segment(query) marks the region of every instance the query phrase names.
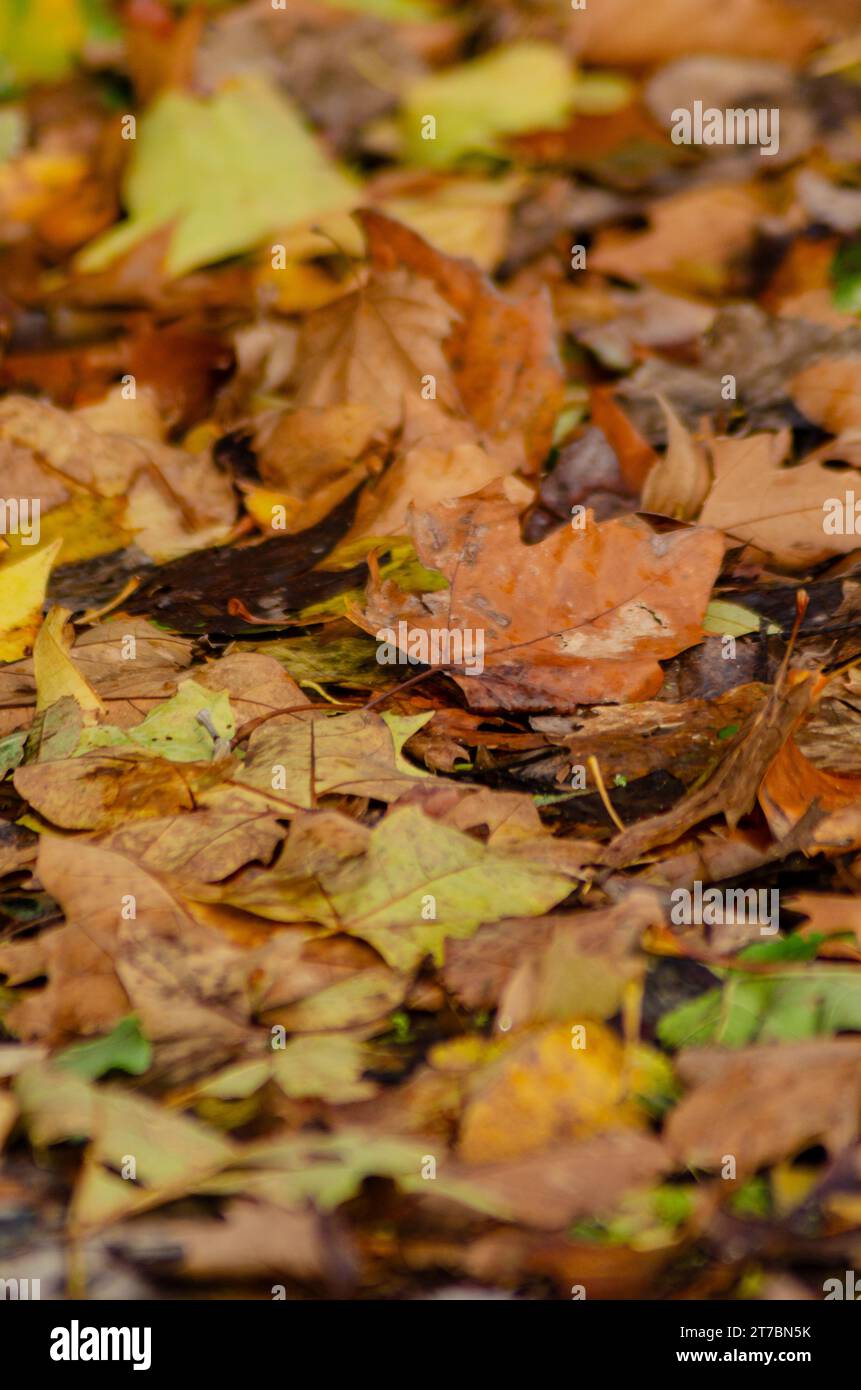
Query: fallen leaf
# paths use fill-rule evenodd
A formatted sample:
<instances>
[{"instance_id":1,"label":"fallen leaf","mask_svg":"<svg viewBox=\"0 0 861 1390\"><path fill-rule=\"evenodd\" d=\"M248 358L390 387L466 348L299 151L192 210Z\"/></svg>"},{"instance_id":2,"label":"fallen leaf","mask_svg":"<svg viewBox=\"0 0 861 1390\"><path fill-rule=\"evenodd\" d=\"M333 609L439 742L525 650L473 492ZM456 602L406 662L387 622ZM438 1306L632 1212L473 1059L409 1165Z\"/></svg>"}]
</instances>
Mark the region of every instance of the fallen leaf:
<instances>
[{"instance_id":1,"label":"fallen leaf","mask_svg":"<svg viewBox=\"0 0 861 1390\"><path fill-rule=\"evenodd\" d=\"M665 399L659 399L667 421L668 445L665 455L649 474L642 492L642 505L645 510L660 513L684 520L696 518L709 491L711 483L711 471L704 449L692 437Z\"/></svg>"},{"instance_id":2,"label":"fallen leaf","mask_svg":"<svg viewBox=\"0 0 861 1390\"><path fill-rule=\"evenodd\" d=\"M320 1097L334 1104L364 1100L376 1093L376 1085L362 1080L362 1073L366 1066L361 1046L352 1039L331 1035L310 1033L300 1038L291 1039L282 1050L276 1053L273 1062L273 1077L286 1095L295 1098Z\"/></svg>"},{"instance_id":3,"label":"fallen leaf","mask_svg":"<svg viewBox=\"0 0 861 1390\"><path fill-rule=\"evenodd\" d=\"M861 779L856 775L845 775L817 767L804 754L791 736L782 746L767 769L758 793L759 800L773 834L781 838L800 822L808 810L814 805L823 812L836 812L854 806L861 798ZM824 844L828 833L827 822L817 828L817 837L822 836Z\"/></svg>"},{"instance_id":4,"label":"fallen leaf","mask_svg":"<svg viewBox=\"0 0 861 1390\"><path fill-rule=\"evenodd\" d=\"M36 711L44 710L65 697L73 699L84 713L91 717L104 712L104 707L97 694L78 670L69 652L75 636L68 624L69 610L55 607L51 609L38 633L33 650L34 675L36 684Z\"/></svg>"},{"instance_id":5,"label":"fallen leaf","mask_svg":"<svg viewBox=\"0 0 861 1390\"><path fill-rule=\"evenodd\" d=\"M689 1166L710 1170L721 1168L725 1155L733 1154L739 1175L751 1174L763 1166L791 1156L818 1142L835 1153L856 1137L861 1079L861 1041L843 1038L789 1044L756 1046L728 1053L716 1048L701 1048L681 1055L676 1063L680 1076L691 1089L668 1118L666 1137L671 1152Z\"/></svg>"},{"instance_id":6,"label":"fallen leaf","mask_svg":"<svg viewBox=\"0 0 861 1390\"><path fill-rule=\"evenodd\" d=\"M645 1127L645 1114L628 1095L624 1076L622 1044L603 1024L594 1021L582 1025L585 1046L578 1046L570 1023L546 1025L525 1036L511 1039L511 1047L471 1078L468 1098L460 1128L458 1152L467 1163L491 1163L518 1158L564 1139L583 1139L612 1129Z\"/></svg>"},{"instance_id":7,"label":"fallen leaf","mask_svg":"<svg viewBox=\"0 0 861 1390\"><path fill-rule=\"evenodd\" d=\"M657 690L663 677L657 662L700 640L700 622L723 547L716 533L694 531L658 536L633 516L596 524L587 515L584 528L555 532L539 545L526 548L520 540L517 513L501 489L486 489L467 503L443 502L414 519L411 527L420 559L449 578L451 589L419 600L406 597L391 582L369 583L365 612L355 618L365 630L406 647L409 634L443 630L481 634L484 672L463 674L464 660L454 662L454 675L471 704L481 708L569 709L580 703L646 698ZM529 594L529 603L518 602L519 594Z\"/></svg>"},{"instance_id":8,"label":"fallen leaf","mask_svg":"<svg viewBox=\"0 0 861 1390\"><path fill-rule=\"evenodd\" d=\"M125 199L130 219L92 242L78 258L82 271L99 271L157 229L173 224L164 266L171 277L249 249L282 226L304 222L320 214L349 207L355 196L353 183L324 157L290 102L264 77L249 74L238 78L208 102L180 90L161 93L139 122L133 159L126 178ZM289 158L272 160L272 151L289 152Z\"/></svg>"},{"instance_id":9,"label":"fallen leaf","mask_svg":"<svg viewBox=\"0 0 861 1390\"><path fill-rule=\"evenodd\" d=\"M472 263L442 255L410 230L376 212L365 210L361 216L373 265L380 273L403 265L431 281L454 315L454 328L445 346L461 402L476 425L498 441L511 441L522 450L527 469L533 473L541 466L551 445L556 418L563 405L564 389L551 302L545 292L514 302L500 293Z\"/></svg>"},{"instance_id":10,"label":"fallen leaf","mask_svg":"<svg viewBox=\"0 0 861 1390\"><path fill-rule=\"evenodd\" d=\"M225 537L235 516L235 502L230 485L205 455L192 455L169 446L130 436L98 433L76 415L35 400L12 395L0 402L0 446L4 457L26 470L28 480L23 492L39 499L45 509L82 492L112 498L122 494L126 499L122 525L136 534L137 545L157 558L166 559Z\"/></svg>"},{"instance_id":11,"label":"fallen leaf","mask_svg":"<svg viewBox=\"0 0 861 1390\"><path fill-rule=\"evenodd\" d=\"M635 1130L618 1130L573 1142L568 1142L484 1166L471 1163L462 1170L469 1183L491 1195L509 1219L532 1228L549 1231L567 1229L574 1222L607 1214L623 1194L651 1183L668 1171L672 1161L656 1140Z\"/></svg>"},{"instance_id":12,"label":"fallen leaf","mask_svg":"<svg viewBox=\"0 0 861 1390\"><path fill-rule=\"evenodd\" d=\"M818 39L820 30L813 16L779 0L731 0L718 10L705 9L694 0L672 0L647 13L633 0L610 0L588 15L583 26L579 15L571 37L576 50L595 63L645 64L687 54L714 52L798 61Z\"/></svg>"},{"instance_id":13,"label":"fallen leaf","mask_svg":"<svg viewBox=\"0 0 861 1390\"><path fill-rule=\"evenodd\" d=\"M789 434L785 431L778 434L759 434L744 438L716 438L710 446L715 480L700 512L701 524L719 527L733 540L745 541L774 556L777 561L791 568L801 568L831 553L853 550L855 537L826 530L827 502L840 492L837 475L815 458L791 468L782 467L789 449Z\"/></svg>"},{"instance_id":14,"label":"fallen leaf","mask_svg":"<svg viewBox=\"0 0 861 1390\"><path fill-rule=\"evenodd\" d=\"M688 794L670 811L647 819L622 831L605 850L605 862L617 866L628 864L657 845L670 843L698 824L714 815L724 815L731 830L754 805L761 780L801 716L806 712L813 697L812 682L805 673L798 673L800 678L785 689L774 689L762 708L752 717L747 728L707 780Z\"/></svg>"},{"instance_id":15,"label":"fallen leaf","mask_svg":"<svg viewBox=\"0 0 861 1390\"><path fill-rule=\"evenodd\" d=\"M0 620L0 661L16 661L33 647L41 621L41 613L50 571L63 543L59 540L46 550L14 563L7 560L0 565L0 610L3 616Z\"/></svg>"},{"instance_id":16,"label":"fallen leaf","mask_svg":"<svg viewBox=\"0 0 861 1390\"><path fill-rule=\"evenodd\" d=\"M472 153L501 153L500 138L532 129L563 126L574 97L573 76L563 52L549 44L523 42L488 52L464 64L424 78L411 88L401 117L407 154L412 163L445 168L456 164L462 156ZM434 127L429 127L426 115L433 112Z\"/></svg>"},{"instance_id":17,"label":"fallen leaf","mask_svg":"<svg viewBox=\"0 0 861 1390\"><path fill-rule=\"evenodd\" d=\"M229 1162L233 1151L228 1141L181 1115L173 1114L145 1098L94 1087L67 1070L37 1063L21 1072L16 1081L16 1091L23 1119L34 1142L42 1146L86 1137L92 1144L74 1197L73 1224L81 1229L102 1226L134 1212L168 1203ZM135 1163L136 1182L124 1181L121 1176L130 1154Z\"/></svg>"},{"instance_id":18,"label":"fallen leaf","mask_svg":"<svg viewBox=\"0 0 861 1390\"><path fill-rule=\"evenodd\" d=\"M184 904L156 875L120 853L89 843L46 835L40 843L38 872L41 880L63 906L68 921L47 944L47 960L15 962L21 952L13 945L3 953L4 969L26 970L25 979L47 971L48 987L17 1007L10 1021L26 1037L103 1033L131 1011L139 1015L145 1037L155 1043L184 1038L207 1039L218 1052L245 1039L250 1015L253 961L215 932L196 923ZM94 989L94 975L101 989Z\"/></svg>"},{"instance_id":19,"label":"fallen leaf","mask_svg":"<svg viewBox=\"0 0 861 1390\"><path fill-rule=\"evenodd\" d=\"M764 207L756 190L750 186L712 184L706 187L679 192L653 203L650 209L651 226L647 231L628 233L611 231L603 232L591 252L589 264L592 269L627 279L664 276L661 283L696 290L720 287L727 281L725 267L731 256L740 254L750 247L764 214Z\"/></svg>"},{"instance_id":20,"label":"fallen leaf","mask_svg":"<svg viewBox=\"0 0 861 1390\"><path fill-rule=\"evenodd\" d=\"M323 1235L319 1214L240 1199L230 1201L225 1212L216 1220L201 1222L195 1219L136 1219L132 1227L115 1232L111 1248L122 1253L122 1257L152 1274L167 1270L171 1278L204 1283L221 1280L279 1280L285 1278L314 1281L325 1277L330 1266L331 1249Z\"/></svg>"},{"instance_id":21,"label":"fallen leaf","mask_svg":"<svg viewBox=\"0 0 861 1390\"><path fill-rule=\"evenodd\" d=\"M788 391L796 405L809 419L836 435L861 428L861 403L857 384L861 367L861 354L849 357L823 360L806 367L788 383Z\"/></svg>"},{"instance_id":22,"label":"fallen leaf","mask_svg":"<svg viewBox=\"0 0 861 1390\"><path fill-rule=\"evenodd\" d=\"M441 959L446 939L468 937L483 923L507 915L536 915L561 901L570 892L570 880L558 871L491 851L467 835L432 820L415 806L392 810L368 835L347 834L349 823L344 823L345 842L340 846L323 842L313 852L304 838L316 829L313 819L294 829L283 854L271 870L236 882L223 894L223 900L278 921L317 921L370 942L388 964L403 972L414 968L427 953Z\"/></svg>"},{"instance_id":23,"label":"fallen leaf","mask_svg":"<svg viewBox=\"0 0 861 1390\"><path fill-rule=\"evenodd\" d=\"M364 407L375 411L381 424L390 429L400 424L406 399L418 398L430 379L434 383L435 397L453 407L457 399L442 348L454 316L432 284L401 269L373 275L367 286L308 317L297 347L296 398L301 408Z\"/></svg>"}]
</instances>

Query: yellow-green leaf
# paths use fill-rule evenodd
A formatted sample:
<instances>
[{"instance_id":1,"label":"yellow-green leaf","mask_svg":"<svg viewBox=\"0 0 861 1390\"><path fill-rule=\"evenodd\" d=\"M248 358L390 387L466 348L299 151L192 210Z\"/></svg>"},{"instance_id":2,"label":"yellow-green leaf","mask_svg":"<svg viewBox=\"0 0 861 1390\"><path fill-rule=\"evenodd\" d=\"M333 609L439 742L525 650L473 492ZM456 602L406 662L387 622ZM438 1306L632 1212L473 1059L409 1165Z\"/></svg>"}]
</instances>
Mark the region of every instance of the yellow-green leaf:
<instances>
[{"instance_id":1,"label":"yellow-green leaf","mask_svg":"<svg viewBox=\"0 0 861 1390\"><path fill-rule=\"evenodd\" d=\"M0 661L16 661L23 657L32 646L41 621L41 612L51 568L63 542L57 540L49 547L16 562L5 561L0 568Z\"/></svg>"},{"instance_id":2,"label":"yellow-green leaf","mask_svg":"<svg viewBox=\"0 0 861 1390\"><path fill-rule=\"evenodd\" d=\"M136 141L123 192L129 220L96 239L80 254L79 265L85 271L99 270L158 229L172 227L164 269L173 276L252 249L276 231L352 205L356 198L356 186L323 152L288 99L263 77L247 75L235 80L208 100L175 89L162 93L138 122Z\"/></svg>"},{"instance_id":3,"label":"yellow-green leaf","mask_svg":"<svg viewBox=\"0 0 861 1390\"><path fill-rule=\"evenodd\" d=\"M37 695L36 700L37 711L44 710L68 695L84 710L93 714L104 711L104 706L93 688L76 667L70 654L75 632L68 623L70 610L55 606L49 612L38 634L34 645L33 656Z\"/></svg>"},{"instance_id":4,"label":"yellow-green leaf","mask_svg":"<svg viewBox=\"0 0 861 1390\"><path fill-rule=\"evenodd\" d=\"M445 169L469 153L500 153L502 137L565 125L574 97L573 74L562 49L548 43L527 41L504 47L420 81L409 91L402 117L407 156L416 163Z\"/></svg>"}]
</instances>

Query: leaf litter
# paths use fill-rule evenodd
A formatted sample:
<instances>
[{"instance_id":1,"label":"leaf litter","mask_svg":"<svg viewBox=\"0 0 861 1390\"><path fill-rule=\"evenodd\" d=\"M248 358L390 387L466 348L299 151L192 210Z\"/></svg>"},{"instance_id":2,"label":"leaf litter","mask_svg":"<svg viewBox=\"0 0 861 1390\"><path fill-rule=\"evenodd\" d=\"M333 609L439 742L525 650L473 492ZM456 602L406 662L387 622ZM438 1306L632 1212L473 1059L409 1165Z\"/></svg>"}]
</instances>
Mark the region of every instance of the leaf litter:
<instances>
[{"instance_id":1,"label":"leaf litter","mask_svg":"<svg viewBox=\"0 0 861 1390\"><path fill-rule=\"evenodd\" d=\"M151 1297L185 1284L228 1295L418 1299L461 1288L519 1298L766 1297L783 1279L815 1298L858 1244L861 1137L861 618L860 74L849 4L821 14L785 1L607 0L580 10L528 0L312 0L115 6L23 0L0 18L0 1125L26 1260L69 1238L82 1253L75 1292L116 1290L131 1267Z\"/></svg>"}]
</instances>

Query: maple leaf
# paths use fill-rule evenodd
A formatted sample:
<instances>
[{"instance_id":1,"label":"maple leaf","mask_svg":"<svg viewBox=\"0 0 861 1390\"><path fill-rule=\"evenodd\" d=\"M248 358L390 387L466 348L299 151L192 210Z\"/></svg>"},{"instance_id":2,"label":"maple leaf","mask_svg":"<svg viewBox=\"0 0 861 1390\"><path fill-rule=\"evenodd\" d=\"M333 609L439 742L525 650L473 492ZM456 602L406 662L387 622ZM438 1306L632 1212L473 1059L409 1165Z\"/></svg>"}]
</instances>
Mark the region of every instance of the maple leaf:
<instances>
[{"instance_id":1,"label":"maple leaf","mask_svg":"<svg viewBox=\"0 0 861 1390\"><path fill-rule=\"evenodd\" d=\"M364 288L309 316L304 324L297 349L296 398L301 407L365 406L373 410L384 427L393 428L401 422L406 398L418 398L428 378L434 379L436 399L453 406L457 397L441 346L452 325L453 312L428 281L411 275L404 269L373 275Z\"/></svg>"},{"instance_id":2,"label":"maple leaf","mask_svg":"<svg viewBox=\"0 0 861 1390\"><path fill-rule=\"evenodd\" d=\"M650 209L652 225L648 230L630 233L611 230L601 234L590 257L590 265L602 272L633 278L657 275L670 276L683 288L706 289L724 275L722 269L733 252L738 254L751 245L764 211L759 192L755 187L732 184L685 190L655 202Z\"/></svg>"},{"instance_id":3,"label":"maple leaf","mask_svg":"<svg viewBox=\"0 0 861 1390\"><path fill-rule=\"evenodd\" d=\"M131 218L97 239L79 255L79 266L84 271L100 270L158 229L173 224L164 267L173 276L252 248L267 234L324 213L349 207L355 196L353 184L322 154L294 107L265 77L246 73L207 102L179 90L162 93L139 121L133 158L126 179L125 200Z\"/></svg>"},{"instance_id":4,"label":"maple leaf","mask_svg":"<svg viewBox=\"0 0 861 1390\"><path fill-rule=\"evenodd\" d=\"M13 395L0 402L0 452L15 466L26 470L22 493L38 499L48 513L55 504L82 492L113 498L124 495L123 526L136 534L137 544L146 552L164 560L224 537L235 515L235 502L229 482L220 474L207 455L193 455L146 438L99 432L76 415L39 401Z\"/></svg>"},{"instance_id":5,"label":"maple leaf","mask_svg":"<svg viewBox=\"0 0 861 1390\"><path fill-rule=\"evenodd\" d=\"M349 615L367 631L397 630L400 621L412 632L445 629L483 633L484 672L466 675L456 667L453 674L470 702L480 708L571 709L580 703L646 698L659 688L663 677L658 662L699 640L707 600L724 547L715 531L682 531L659 537L643 522L629 516L599 524L587 517L584 529L561 529L536 546L526 547L520 539L518 513L500 486L491 486L470 499L443 502L414 518L411 528L422 563L442 571L451 582L448 590L409 599L391 581L369 582L364 613Z\"/></svg>"},{"instance_id":6,"label":"maple leaf","mask_svg":"<svg viewBox=\"0 0 861 1390\"><path fill-rule=\"evenodd\" d=\"M309 711L270 721L252 733L248 745L248 759L236 776L238 785L252 787L266 795L274 808L281 802L292 808L314 807L320 797L333 794L367 796L387 801L397 799L428 774L399 757L403 743L432 717L429 713L407 718L361 710L345 714Z\"/></svg>"},{"instance_id":7,"label":"maple leaf","mask_svg":"<svg viewBox=\"0 0 861 1390\"><path fill-rule=\"evenodd\" d=\"M841 493L834 471L824 466L826 457L841 458L840 440L824 448L793 468L781 468L789 450L790 440L788 430L775 434L756 434L745 438L719 438L712 441L710 448L715 477L700 514L701 523L723 529L730 538L749 542L790 568L801 568L832 553L855 549L855 535L824 530L828 501Z\"/></svg>"},{"instance_id":8,"label":"maple leaf","mask_svg":"<svg viewBox=\"0 0 861 1390\"><path fill-rule=\"evenodd\" d=\"M500 293L471 262L443 255L414 232L376 211L364 210L361 215L373 267L379 272L406 265L416 274L430 279L455 316L454 330L446 343L446 356L452 367L460 399L477 426L496 440L514 442L522 452L527 470L534 472L544 463L565 393L551 302L544 291L514 302Z\"/></svg>"},{"instance_id":9,"label":"maple leaf","mask_svg":"<svg viewBox=\"0 0 861 1390\"><path fill-rule=\"evenodd\" d=\"M511 474L518 463L513 450L483 442L470 422L444 416L429 405L421 409L407 402L398 455L382 476L365 487L359 500L351 536L386 536L406 532L410 507L420 511L441 500L468 496L493 480ZM530 496L524 487L524 500Z\"/></svg>"},{"instance_id":10,"label":"maple leaf","mask_svg":"<svg viewBox=\"0 0 861 1390\"><path fill-rule=\"evenodd\" d=\"M46 1280L62 1241L82 1250L93 1297L201 1280L205 1296L275 1287L288 1298L739 1297L751 1282L725 1241L771 1243L755 1296L809 1297L824 1249L853 1243L861 1060L861 1029L861 679L857 674L861 597L852 505L861 460L858 195L851 94L857 1L703 0L506 0L490 7L425 0L131 0L111 19L103 0L11 0L0 13L0 229L0 1033L0 1145L15 1139L13 1197L41 1217ZM751 945L749 896L763 883L804 920ZM726 901L712 928L695 906L705 883ZM11 1277L40 1273L13 1236ZM45 1223L44 1151L57 1144ZM709 148L717 108L729 143ZM768 102L770 139L752 116Z\"/></svg>"},{"instance_id":11,"label":"maple leaf","mask_svg":"<svg viewBox=\"0 0 861 1390\"><path fill-rule=\"evenodd\" d=\"M427 817L418 807L409 806L391 811L370 833L343 823L340 845L327 825L306 817L289 837L285 851L271 870L241 878L225 888L222 900L278 921L314 920L366 940L398 971L412 970L428 952L441 959L446 939L469 937L482 923L506 915L535 915L566 898L572 881L553 867L488 849L469 836Z\"/></svg>"}]
</instances>

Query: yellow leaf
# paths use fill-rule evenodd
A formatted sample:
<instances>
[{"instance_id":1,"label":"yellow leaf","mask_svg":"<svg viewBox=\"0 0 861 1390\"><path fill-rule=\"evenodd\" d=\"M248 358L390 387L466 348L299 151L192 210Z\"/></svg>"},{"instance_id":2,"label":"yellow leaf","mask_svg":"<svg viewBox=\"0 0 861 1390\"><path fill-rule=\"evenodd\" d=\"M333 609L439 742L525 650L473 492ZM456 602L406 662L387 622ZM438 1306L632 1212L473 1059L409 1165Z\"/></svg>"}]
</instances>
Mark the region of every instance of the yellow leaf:
<instances>
[{"instance_id":1,"label":"yellow leaf","mask_svg":"<svg viewBox=\"0 0 861 1390\"><path fill-rule=\"evenodd\" d=\"M17 84L33 81L55 81L65 76L71 68L75 56L83 46L86 35L84 16L79 0L27 0L23 5L7 1L0 10L0 74L5 82L8 73Z\"/></svg>"},{"instance_id":2,"label":"yellow leaf","mask_svg":"<svg viewBox=\"0 0 861 1390\"><path fill-rule=\"evenodd\" d=\"M467 153L499 153L501 137L542 128L557 128L565 124L575 93L572 71L562 48L546 42L526 41L495 49L475 59L423 79L412 88L405 103L403 122L408 156L413 162L438 168L450 167ZM428 125L429 113L436 125Z\"/></svg>"},{"instance_id":3,"label":"yellow leaf","mask_svg":"<svg viewBox=\"0 0 861 1390\"><path fill-rule=\"evenodd\" d=\"M243 75L206 100L176 89L163 92L139 120L135 146L124 187L124 200L130 218L102 235L83 250L78 261L84 271L100 270L157 229L172 227L165 268L172 277L254 248L278 228L305 222L322 214L347 208L356 201L356 185L330 160L312 136L298 111L274 85L258 75Z\"/></svg>"},{"instance_id":4,"label":"yellow leaf","mask_svg":"<svg viewBox=\"0 0 861 1390\"><path fill-rule=\"evenodd\" d=\"M0 569L0 660L9 662L21 659L32 646L38 630L50 571L63 543L58 539L51 546L15 563L5 562Z\"/></svg>"},{"instance_id":5,"label":"yellow leaf","mask_svg":"<svg viewBox=\"0 0 861 1390\"><path fill-rule=\"evenodd\" d=\"M74 637L73 630L67 622L71 610L56 606L50 610L35 641L33 655L37 692L36 711L45 709L64 697L71 696L84 711L104 713L104 706L96 693L76 667L69 653Z\"/></svg>"},{"instance_id":6,"label":"yellow leaf","mask_svg":"<svg viewBox=\"0 0 861 1390\"><path fill-rule=\"evenodd\" d=\"M38 546L33 548L35 552L48 548L59 540L63 542L63 563L68 564L91 559L116 551L130 545L134 537L131 531L124 528L122 522L127 503L122 496L104 498L83 492L42 516ZM20 536L9 536L10 547L17 556L27 553Z\"/></svg>"},{"instance_id":7,"label":"yellow leaf","mask_svg":"<svg viewBox=\"0 0 861 1390\"><path fill-rule=\"evenodd\" d=\"M459 1146L462 1157L470 1162L495 1162L513 1158L563 1139L583 1138L619 1127L643 1127L647 1114L630 1098L624 1046L610 1029L595 1020L578 1024L550 1024L513 1040L510 1048L473 1077L469 1101L462 1121Z\"/></svg>"}]
</instances>

